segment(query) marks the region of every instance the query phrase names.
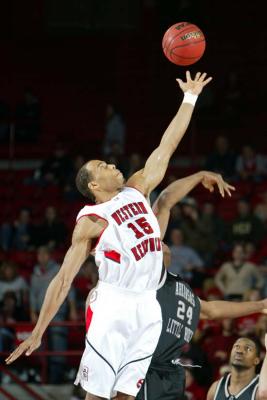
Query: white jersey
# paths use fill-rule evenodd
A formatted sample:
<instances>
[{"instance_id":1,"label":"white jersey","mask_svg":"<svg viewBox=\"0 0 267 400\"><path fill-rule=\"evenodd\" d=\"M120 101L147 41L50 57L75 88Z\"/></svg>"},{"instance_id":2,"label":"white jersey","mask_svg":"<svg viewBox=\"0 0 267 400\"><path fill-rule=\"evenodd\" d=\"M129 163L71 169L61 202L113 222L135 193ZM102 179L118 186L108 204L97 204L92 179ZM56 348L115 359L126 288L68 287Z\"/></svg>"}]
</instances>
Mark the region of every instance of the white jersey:
<instances>
[{"instance_id":1,"label":"white jersey","mask_svg":"<svg viewBox=\"0 0 267 400\"><path fill-rule=\"evenodd\" d=\"M110 200L101 204L86 206L80 211L77 217L77 222L81 217L88 216L94 216L107 221L107 226L101 234L95 247L95 262L99 269L99 280L126 289L138 292L146 290L157 290L161 275L163 259L159 224L150 206L145 198L138 190L128 187L124 187L120 193Z\"/></svg>"}]
</instances>

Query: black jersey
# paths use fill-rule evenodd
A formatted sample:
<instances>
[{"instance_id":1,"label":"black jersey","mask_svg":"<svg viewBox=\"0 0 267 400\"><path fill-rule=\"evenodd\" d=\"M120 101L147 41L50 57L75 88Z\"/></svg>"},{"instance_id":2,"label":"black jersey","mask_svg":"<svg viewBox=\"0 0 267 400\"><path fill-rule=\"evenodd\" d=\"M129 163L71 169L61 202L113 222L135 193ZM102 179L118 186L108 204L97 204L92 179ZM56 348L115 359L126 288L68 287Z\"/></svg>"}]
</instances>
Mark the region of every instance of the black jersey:
<instances>
[{"instance_id":1,"label":"black jersey","mask_svg":"<svg viewBox=\"0 0 267 400\"><path fill-rule=\"evenodd\" d=\"M189 285L178 276L168 273L167 274L166 281L162 287L157 292L157 298L161 307L163 322L161 335L156 349L152 358L151 367L163 369L173 368L175 365L179 365L179 358L181 355L182 348L185 344L190 342L198 324L200 312L200 302L198 297L193 292Z\"/></svg>"},{"instance_id":2,"label":"black jersey","mask_svg":"<svg viewBox=\"0 0 267 400\"><path fill-rule=\"evenodd\" d=\"M231 376L231 374L226 374L226 375L222 377L217 386L214 398L214 400L255 400L259 381L259 375L258 375L245 387L237 394L235 396L230 394L228 390L230 382Z\"/></svg>"}]
</instances>

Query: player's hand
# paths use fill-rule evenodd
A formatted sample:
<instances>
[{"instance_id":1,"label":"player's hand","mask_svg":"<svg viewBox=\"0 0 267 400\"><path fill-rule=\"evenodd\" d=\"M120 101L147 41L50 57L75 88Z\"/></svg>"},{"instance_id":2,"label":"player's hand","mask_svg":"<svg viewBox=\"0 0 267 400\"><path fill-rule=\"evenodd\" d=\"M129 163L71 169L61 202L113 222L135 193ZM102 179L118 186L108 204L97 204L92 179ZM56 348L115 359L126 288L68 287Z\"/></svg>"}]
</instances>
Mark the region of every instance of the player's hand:
<instances>
[{"instance_id":1,"label":"player's hand","mask_svg":"<svg viewBox=\"0 0 267 400\"><path fill-rule=\"evenodd\" d=\"M186 71L186 80L185 82L180 79L176 79L179 85L183 92L189 92L196 95L199 95L204 87L212 80L212 76L207 78L207 73L203 73L197 72L194 79L191 78L191 75L189 71Z\"/></svg>"},{"instance_id":2,"label":"player's hand","mask_svg":"<svg viewBox=\"0 0 267 400\"><path fill-rule=\"evenodd\" d=\"M267 334L265 334L265 345L267 351Z\"/></svg>"},{"instance_id":3,"label":"player's hand","mask_svg":"<svg viewBox=\"0 0 267 400\"><path fill-rule=\"evenodd\" d=\"M9 356L5 361L8 365L12 363L23 354L25 353L27 357L28 356L31 355L33 351L37 349L41 344L41 338L37 335L33 333L29 336L29 337L18 346Z\"/></svg>"},{"instance_id":4,"label":"player's hand","mask_svg":"<svg viewBox=\"0 0 267 400\"><path fill-rule=\"evenodd\" d=\"M212 173L214 172L205 171L201 171L201 174L202 178L201 182L204 187L205 188L211 192L214 192L214 187L216 184L222 197L226 196L225 195L225 191L227 193L230 198L231 196L231 191L235 191L235 187L230 185L226 182L225 182L220 174Z\"/></svg>"}]
</instances>

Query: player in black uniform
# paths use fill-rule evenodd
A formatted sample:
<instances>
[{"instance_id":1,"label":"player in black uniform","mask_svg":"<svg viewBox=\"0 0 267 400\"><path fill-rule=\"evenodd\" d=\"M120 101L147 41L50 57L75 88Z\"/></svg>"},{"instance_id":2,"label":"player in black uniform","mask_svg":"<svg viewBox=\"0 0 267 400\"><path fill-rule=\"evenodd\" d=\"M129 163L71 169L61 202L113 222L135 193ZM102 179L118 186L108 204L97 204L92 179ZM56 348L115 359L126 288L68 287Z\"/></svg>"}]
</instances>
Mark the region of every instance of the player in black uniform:
<instances>
[{"instance_id":1,"label":"player in black uniform","mask_svg":"<svg viewBox=\"0 0 267 400\"><path fill-rule=\"evenodd\" d=\"M260 350L258 344L253 339L241 337L235 342L231 351L230 359L231 369L230 373L225 375L219 380L213 383L210 388L207 396L207 400L267 400L267 356L265 355L260 373L260 375L256 375L256 367L260 361ZM265 346L267 351L267 334L265 337Z\"/></svg>"},{"instance_id":2,"label":"player in black uniform","mask_svg":"<svg viewBox=\"0 0 267 400\"><path fill-rule=\"evenodd\" d=\"M191 340L197 326L199 318L215 319L224 318L233 318L251 313L263 311L267 306L267 300L256 302L245 302L239 303L219 301L207 302L199 299L193 292L189 285L178 276L167 273L166 281L156 294L162 309L163 325L161 335L145 380L136 398L138 400L182 400L184 395L185 375L184 368L179 362L182 347ZM177 181L168 186L160 195L153 207L160 225L162 240L165 234L169 218L171 208L200 182L210 191L214 191L214 185L217 185L222 196L225 191L230 195L233 188L224 182L220 175L204 171ZM166 267L170 262L170 255L167 246L164 246L164 262Z\"/></svg>"}]
</instances>

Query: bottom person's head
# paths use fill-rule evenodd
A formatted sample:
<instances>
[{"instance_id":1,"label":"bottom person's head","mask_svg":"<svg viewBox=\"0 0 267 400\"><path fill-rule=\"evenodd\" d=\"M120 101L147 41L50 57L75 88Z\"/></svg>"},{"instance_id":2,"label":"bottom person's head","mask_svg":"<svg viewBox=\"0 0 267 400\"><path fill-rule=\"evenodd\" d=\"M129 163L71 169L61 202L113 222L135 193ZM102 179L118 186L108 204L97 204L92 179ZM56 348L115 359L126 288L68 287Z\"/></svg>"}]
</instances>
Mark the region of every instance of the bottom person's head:
<instances>
[{"instance_id":1,"label":"bottom person's head","mask_svg":"<svg viewBox=\"0 0 267 400\"><path fill-rule=\"evenodd\" d=\"M232 367L239 371L251 369L256 369L256 367L260 362L260 347L256 340L250 338L242 337L237 339L232 348L230 358L230 363Z\"/></svg>"}]
</instances>

